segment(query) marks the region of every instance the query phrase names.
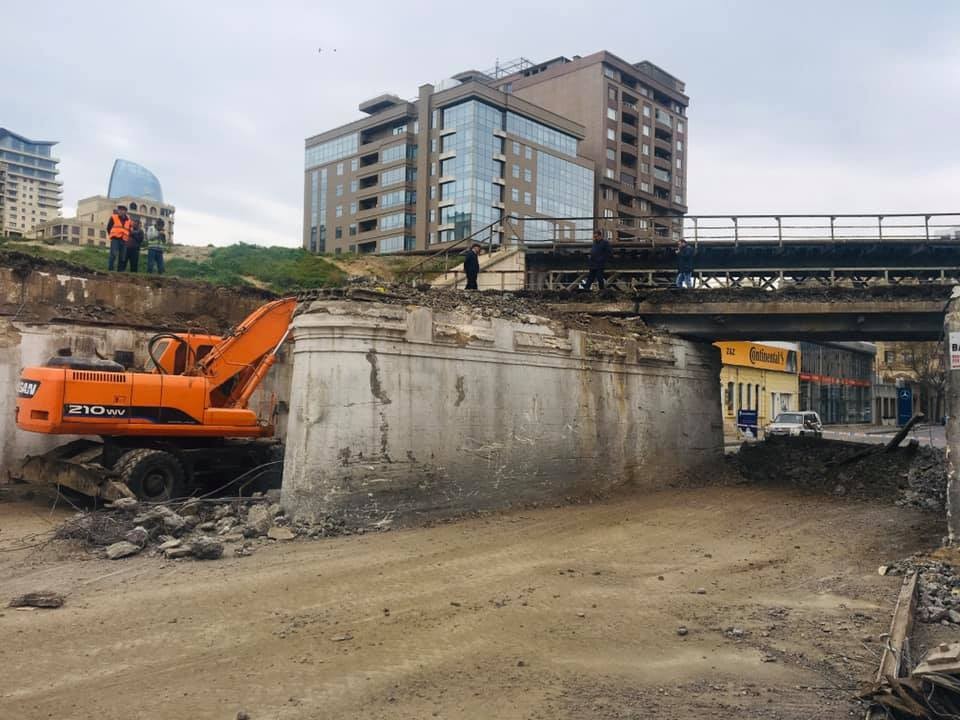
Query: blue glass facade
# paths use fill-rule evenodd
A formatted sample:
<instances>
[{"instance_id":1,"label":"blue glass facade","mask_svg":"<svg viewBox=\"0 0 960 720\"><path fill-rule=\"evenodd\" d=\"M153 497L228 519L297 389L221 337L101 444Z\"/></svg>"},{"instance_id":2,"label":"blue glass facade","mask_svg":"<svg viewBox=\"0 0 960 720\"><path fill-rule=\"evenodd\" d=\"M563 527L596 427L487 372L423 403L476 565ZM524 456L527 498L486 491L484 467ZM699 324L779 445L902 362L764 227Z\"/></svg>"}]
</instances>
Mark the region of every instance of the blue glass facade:
<instances>
[{"instance_id":1,"label":"blue glass facade","mask_svg":"<svg viewBox=\"0 0 960 720\"><path fill-rule=\"evenodd\" d=\"M32 141L0 127L0 160L8 164L8 170L14 173L49 181L56 181L57 169L57 163L52 157L52 146L56 143L43 141Z\"/></svg>"},{"instance_id":2,"label":"blue glass facade","mask_svg":"<svg viewBox=\"0 0 960 720\"><path fill-rule=\"evenodd\" d=\"M454 200L453 204L441 208L439 224L454 224L453 232L447 231L442 240L462 239L501 218L503 210L493 207L493 203L502 201L503 185L493 182L495 178L503 178L503 162L495 159L494 155L503 153L503 139L494 134L495 130L503 130L504 111L476 100L472 100L444 109L442 113L443 129L456 129L456 133L443 137L443 152L454 151L456 156L441 161L440 177L453 179L440 185L440 201Z\"/></svg>"},{"instance_id":3,"label":"blue glass facade","mask_svg":"<svg viewBox=\"0 0 960 720\"><path fill-rule=\"evenodd\" d=\"M116 159L109 180L108 197L112 198L131 197L149 199L159 203L163 203L163 197L161 185L155 175L141 165L122 159Z\"/></svg>"},{"instance_id":4,"label":"blue glass facade","mask_svg":"<svg viewBox=\"0 0 960 720\"><path fill-rule=\"evenodd\" d=\"M577 149L577 139L574 137L512 112L506 112L506 129L508 133L518 136L549 148L557 150L569 156L576 157Z\"/></svg>"},{"instance_id":5,"label":"blue glass facade","mask_svg":"<svg viewBox=\"0 0 960 720\"><path fill-rule=\"evenodd\" d=\"M311 171L311 188L310 192L311 198L311 222L309 246L310 251L316 253L325 253L326 239L326 229L325 220L327 184L327 168Z\"/></svg>"}]
</instances>

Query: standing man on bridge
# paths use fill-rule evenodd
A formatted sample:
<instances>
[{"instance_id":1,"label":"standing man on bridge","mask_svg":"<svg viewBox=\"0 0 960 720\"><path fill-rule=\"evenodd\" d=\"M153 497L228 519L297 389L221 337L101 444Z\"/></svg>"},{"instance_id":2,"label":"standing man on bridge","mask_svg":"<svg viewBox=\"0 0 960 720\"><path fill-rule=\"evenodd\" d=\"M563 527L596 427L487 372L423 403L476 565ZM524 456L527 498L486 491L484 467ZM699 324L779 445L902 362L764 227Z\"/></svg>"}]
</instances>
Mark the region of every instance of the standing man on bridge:
<instances>
[{"instance_id":1,"label":"standing man on bridge","mask_svg":"<svg viewBox=\"0 0 960 720\"><path fill-rule=\"evenodd\" d=\"M478 290L477 278L480 270L479 261L479 254L483 247L478 243L473 243L465 254L465 258L463 266L466 278L466 290Z\"/></svg>"},{"instance_id":2,"label":"standing man on bridge","mask_svg":"<svg viewBox=\"0 0 960 720\"><path fill-rule=\"evenodd\" d=\"M595 279L597 281L599 290L603 290L605 286L605 279L604 272L607 264L612 254L612 247L609 241L605 240L603 232L599 229L596 229L593 234L593 244L590 251L588 266L589 274L585 284L585 289L590 290Z\"/></svg>"},{"instance_id":3,"label":"standing man on bridge","mask_svg":"<svg viewBox=\"0 0 960 720\"><path fill-rule=\"evenodd\" d=\"M678 272L676 282L677 288L694 288L693 276L694 264L694 248L689 245L683 238L679 238L677 249Z\"/></svg>"}]
</instances>

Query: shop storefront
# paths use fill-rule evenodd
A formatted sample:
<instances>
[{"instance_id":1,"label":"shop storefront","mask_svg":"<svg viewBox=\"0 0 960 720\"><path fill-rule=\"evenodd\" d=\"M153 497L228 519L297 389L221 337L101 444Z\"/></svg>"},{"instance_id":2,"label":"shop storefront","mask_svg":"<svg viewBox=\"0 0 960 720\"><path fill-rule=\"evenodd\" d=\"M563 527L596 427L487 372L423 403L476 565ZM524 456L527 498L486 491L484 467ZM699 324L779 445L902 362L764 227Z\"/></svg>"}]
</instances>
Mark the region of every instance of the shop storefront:
<instances>
[{"instance_id":1,"label":"shop storefront","mask_svg":"<svg viewBox=\"0 0 960 720\"><path fill-rule=\"evenodd\" d=\"M721 371L721 395L725 434L728 438L737 436L737 419L739 410L752 410L757 412L757 423L761 428L770 422L779 412L797 410L799 389L798 374L800 363L797 345L789 343L766 344L747 342L718 342L714 345L720 349L723 365Z\"/></svg>"},{"instance_id":2,"label":"shop storefront","mask_svg":"<svg viewBox=\"0 0 960 720\"><path fill-rule=\"evenodd\" d=\"M859 342L841 343L810 343L802 342L800 346L802 360L799 374L800 398L800 410L811 410L817 412L824 424L840 424L872 422L873 390L872 386L875 348L872 344Z\"/></svg>"}]
</instances>

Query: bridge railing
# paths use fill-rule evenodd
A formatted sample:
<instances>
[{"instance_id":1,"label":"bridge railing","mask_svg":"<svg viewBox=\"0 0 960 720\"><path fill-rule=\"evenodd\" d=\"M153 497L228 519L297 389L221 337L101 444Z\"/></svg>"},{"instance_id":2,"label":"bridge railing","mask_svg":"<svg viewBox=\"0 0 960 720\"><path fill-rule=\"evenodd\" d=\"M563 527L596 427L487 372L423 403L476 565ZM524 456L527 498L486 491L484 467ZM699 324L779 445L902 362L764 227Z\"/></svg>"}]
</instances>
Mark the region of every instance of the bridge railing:
<instances>
[{"instance_id":1,"label":"bridge railing","mask_svg":"<svg viewBox=\"0 0 960 720\"><path fill-rule=\"evenodd\" d=\"M581 217L505 217L498 228L504 243L546 249L567 247L590 243L594 228L600 228L608 238L622 245L646 246L676 243L681 236L691 243L744 244L765 244L915 242L960 242L960 213L901 213L897 214L874 214L688 215L683 217L658 215Z\"/></svg>"}]
</instances>

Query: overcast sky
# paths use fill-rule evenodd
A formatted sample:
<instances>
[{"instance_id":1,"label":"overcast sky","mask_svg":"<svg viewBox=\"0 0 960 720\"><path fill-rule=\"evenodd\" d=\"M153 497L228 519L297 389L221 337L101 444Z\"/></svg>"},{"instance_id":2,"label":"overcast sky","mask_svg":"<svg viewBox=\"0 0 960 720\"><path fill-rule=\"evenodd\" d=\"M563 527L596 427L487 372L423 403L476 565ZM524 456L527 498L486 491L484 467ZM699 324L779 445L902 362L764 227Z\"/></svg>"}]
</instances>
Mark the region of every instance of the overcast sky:
<instances>
[{"instance_id":1,"label":"overcast sky","mask_svg":"<svg viewBox=\"0 0 960 720\"><path fill-rule=\"evenodd\" d=\"M177 241L192 244L247 242L298 246L301 237L304 137L358 118L357 103L383 92L414 98L418 85L520 56L540 60L606 49L633 63L647 58L686 82L689 96L688 197L690 213L953 211L960 209L960 1L721 2L594 2L309 2L275 1L53 2L6 2L2 12L0 125L32 138L56 141L68 215L79 197L105 193L113 158L122 157L146 165L161 179L166 200L177 206Z\"/></svg>"}]
</instances>

